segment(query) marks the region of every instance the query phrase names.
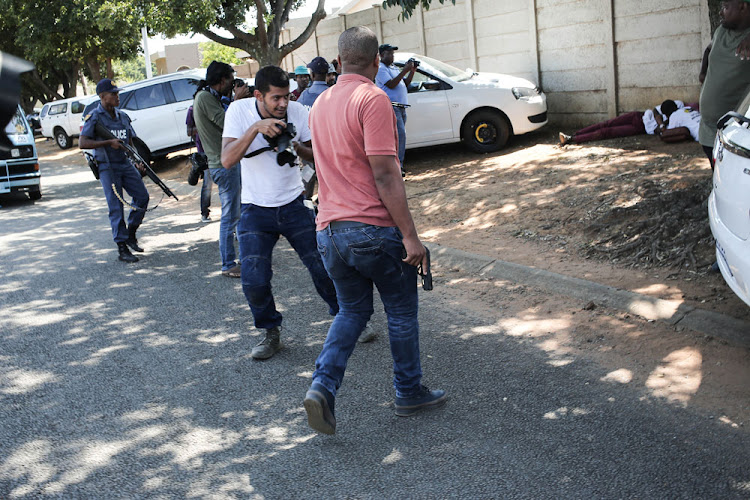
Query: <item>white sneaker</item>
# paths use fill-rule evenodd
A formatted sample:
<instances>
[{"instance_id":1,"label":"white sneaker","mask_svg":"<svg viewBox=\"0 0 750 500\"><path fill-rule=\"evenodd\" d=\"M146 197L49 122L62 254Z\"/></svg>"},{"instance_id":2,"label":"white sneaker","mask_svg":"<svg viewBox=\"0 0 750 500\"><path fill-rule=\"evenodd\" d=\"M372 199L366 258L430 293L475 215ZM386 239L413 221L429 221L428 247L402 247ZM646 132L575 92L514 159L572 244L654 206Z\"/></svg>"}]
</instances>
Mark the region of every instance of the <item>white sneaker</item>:
<instances>
[{"instance_id":1,"label":"white sneaker","mask_svg":"<svg viewBox=\"0 0 750 500\"><path fill-rule=\"evenodd\" d=\"M206 223L211 222L211 218L210 215L208 216L202 216L201 218L201 222Z\"/></svg>"}]
</instances>

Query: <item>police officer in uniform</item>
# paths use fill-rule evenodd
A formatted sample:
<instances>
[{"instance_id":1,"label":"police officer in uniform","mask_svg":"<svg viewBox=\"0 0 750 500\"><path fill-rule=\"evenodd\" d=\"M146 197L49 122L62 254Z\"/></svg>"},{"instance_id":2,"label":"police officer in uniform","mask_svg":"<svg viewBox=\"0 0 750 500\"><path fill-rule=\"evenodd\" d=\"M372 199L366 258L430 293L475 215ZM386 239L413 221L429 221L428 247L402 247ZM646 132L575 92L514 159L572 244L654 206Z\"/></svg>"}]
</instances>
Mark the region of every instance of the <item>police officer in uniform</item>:
<instances>
[{"instance_id":1,"label":"police officer in uniform","mask_svg":"<svg viewBox=\"0 0 750 500\"><path fill-rule=\"evenodd\" d=\"M100 98L100 104L85 120L79 139L79 149L95 149L95 157L99 165L100 181L102 185L109 209L109 217L114 240L118 247L119 260L130 263L140 260L130 252L130 248L137 252L143 252L136 239L136 232L143 219L149 199L149 195L138 170L127 160L121 140L131 145L135 136L129 116L118 109L120 89L116 87L110 79L103 79L97 84L96 91ZM113 184L121 198L123 189L132 197L131 205L136 208L131 209L126 226L123 204L113 190ZM104 125L117 139L106 140L97 137L95 129L98 122Z\"/></svg>"}]
</instances>

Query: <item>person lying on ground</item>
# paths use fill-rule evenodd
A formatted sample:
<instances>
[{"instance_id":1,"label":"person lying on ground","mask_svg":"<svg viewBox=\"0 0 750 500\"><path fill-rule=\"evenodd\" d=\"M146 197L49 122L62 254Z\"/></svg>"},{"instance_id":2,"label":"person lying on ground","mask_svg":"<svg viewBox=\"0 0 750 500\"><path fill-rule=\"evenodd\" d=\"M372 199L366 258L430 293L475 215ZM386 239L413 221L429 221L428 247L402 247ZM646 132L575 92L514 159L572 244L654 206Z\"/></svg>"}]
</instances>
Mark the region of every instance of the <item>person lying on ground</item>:
<instances>
[{"instance_id":1,"label":"person lying on ground","mask_svg":"<svg viewBox=\"0 0 750 500\"><path fill-rule=\"evenodd\" d=\"M645 112L635 111L624 114L609 120L592 125L579 130L571 135L567 135L562 132L558 133L561 147L573 143L578 144L592 141L601 140L645 134L653 135L674 111L685 106L681 101L666 100L653 109Z\"/></svg>"},{"instance_id":2,"label":"person lying on ground","mask_svg":"<svg viewBox=\"0 0 750 500\"><path fill-rule=\"evenodd\" d=\"M660 125L656 133L664 142L671 143L680 142L688 140L699 141L699 131L701 119L701 115L699 111L693 109L692 107L687 106L673 112L669 117L668 123Z\"/></svg>"}]
</instances>

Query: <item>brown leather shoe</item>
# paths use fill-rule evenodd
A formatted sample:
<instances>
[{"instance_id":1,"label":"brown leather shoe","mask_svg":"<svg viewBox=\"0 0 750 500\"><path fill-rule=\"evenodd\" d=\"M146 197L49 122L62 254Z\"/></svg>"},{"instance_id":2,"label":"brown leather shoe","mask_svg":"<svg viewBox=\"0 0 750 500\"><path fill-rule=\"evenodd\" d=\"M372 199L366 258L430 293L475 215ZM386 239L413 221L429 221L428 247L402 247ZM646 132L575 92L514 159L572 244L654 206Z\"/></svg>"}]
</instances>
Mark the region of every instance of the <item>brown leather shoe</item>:
<instances>
[{"instance_id":1,"label":"brown leather shoe","mask_svg":"<svg viewBox=\"0 0 750 500\"><path fill-rule=\"evenodd\" d=\"M232 278L240 278L241 276L241 265L237 265L227 270L222 271L222 275L225 276Z\"/></svg>"}]
</instances>

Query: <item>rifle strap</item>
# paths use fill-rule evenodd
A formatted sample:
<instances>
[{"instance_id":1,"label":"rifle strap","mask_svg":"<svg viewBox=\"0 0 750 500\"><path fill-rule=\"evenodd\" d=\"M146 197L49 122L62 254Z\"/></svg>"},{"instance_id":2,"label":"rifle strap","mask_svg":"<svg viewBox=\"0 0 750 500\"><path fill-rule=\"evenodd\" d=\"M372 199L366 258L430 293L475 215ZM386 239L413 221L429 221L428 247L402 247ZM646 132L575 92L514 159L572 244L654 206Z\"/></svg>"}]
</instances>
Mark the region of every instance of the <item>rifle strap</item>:
<instances>
[{"instance_id":1,"label":"rifle strap","mask_svg":"<svg viewBox=\"0 0 750 500\"><path fill-rule=\"evenodd\" d=\"M163 200L164 195L163 193L161 198L157 204L149 208L143 208L137 207L126 201L122 197L116 189L116 186L113 182L111 185L113 191L115 195L122 204L127 206L136 211L150 212L157 208Z\"/></svg>"}]
</instances>

